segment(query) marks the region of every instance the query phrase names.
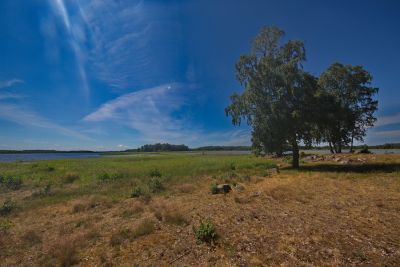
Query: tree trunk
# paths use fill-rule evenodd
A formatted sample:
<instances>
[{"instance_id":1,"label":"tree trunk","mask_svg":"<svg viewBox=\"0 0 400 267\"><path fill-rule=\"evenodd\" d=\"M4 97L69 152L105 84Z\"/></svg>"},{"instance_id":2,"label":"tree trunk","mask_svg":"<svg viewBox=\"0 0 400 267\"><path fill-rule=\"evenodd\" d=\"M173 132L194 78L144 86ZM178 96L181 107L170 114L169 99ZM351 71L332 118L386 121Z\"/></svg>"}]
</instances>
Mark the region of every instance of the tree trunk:
<instances>
[{"instance_id":1,"label":"tree trunk","mask_svg":"<svg viewBox=\"0 0 400 267\"><path fill-rule=\"evenodd\" d=\"M329 140L328 145L329 143L329 147L331 154L334 154L335 153L332 146L332 144Z\"/></svg>"},{"instance_id":2,"label":"tree trunk","mask_svg":"<svg viewBox=\"0 0 400 267\"><path fill-rule=\"evenodd\" d=\"M299 150L298 145L296 140L295 139L292 143L292 154L293 152L292 159L292 167L295 168L299 168Z\"/></svg>"},{"instance_id":3,"label":"tree trunk","mask_svg":"<svg viewBox=\"0 0 400 267\"><path fill-rule=\"evenodd\" d=\"M338 153L342 153L342 143L340 140L338 143Z\"/></svg>"},{"instance_id":4,"label":"tree trunk","mask_svg":"<svg viewBox=\"0 0 400 267\"><path fill-rule=\"evenodd\" d=\"M355 152L353 150L353 138L354 140L353 133L351 139L350 153L351 153Z\"/></svg>"}]
</instances>

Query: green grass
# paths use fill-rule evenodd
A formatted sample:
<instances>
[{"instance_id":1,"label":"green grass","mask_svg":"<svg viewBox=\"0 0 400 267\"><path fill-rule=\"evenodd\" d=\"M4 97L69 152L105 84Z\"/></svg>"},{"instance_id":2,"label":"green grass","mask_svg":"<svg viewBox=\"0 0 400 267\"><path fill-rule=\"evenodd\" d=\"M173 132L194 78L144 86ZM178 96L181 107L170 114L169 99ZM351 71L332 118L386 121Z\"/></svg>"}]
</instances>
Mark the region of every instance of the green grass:
<instances>
[{"instance_id":1,"label":"green grass","mask_svg":"<svg viewBox=\"0 0 400 267\"><path fill-rule=\"evenodd\" d=\"M21 179L23 183L21 190L40 191L51 183L51 193L44 197L31 197L24 205L33 206L55 203L84 195L105 195L116 200L130 197L132 190L135 186L140 186L145 193L167 194L172 186L185 183L196 183L203 176L223 177L234 172L238 174L263 174L267 168L276 166L273 162L264 158L258 158L251 155L221 155L177 153L163 153L157 156L107 157L84 159L72 159L30 162L0 163L0 175ZM78 178L65 180L72 174ZM157 179L157 188L154 187L155 179ZM162 186L166 190L158 190ZM156 169L158 175L154 174Z\"/></svg>"}]
</instances>

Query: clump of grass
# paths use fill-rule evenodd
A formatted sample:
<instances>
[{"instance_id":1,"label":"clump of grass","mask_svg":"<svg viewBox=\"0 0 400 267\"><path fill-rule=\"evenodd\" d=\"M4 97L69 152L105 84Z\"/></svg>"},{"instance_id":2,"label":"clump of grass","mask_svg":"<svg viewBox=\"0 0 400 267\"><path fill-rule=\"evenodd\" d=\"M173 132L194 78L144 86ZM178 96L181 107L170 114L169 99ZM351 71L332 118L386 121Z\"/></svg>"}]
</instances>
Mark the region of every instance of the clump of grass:
<instances>
[{"instance_id":1,"label":"clump of grass","mask_svg":"<svg viewBox=\"0 0 400 267\"><path fill-rule=\"evenodd\" d=\"M51 172L55 171L55 167L51 166L49 166L45 169L49 172Z\"/></svg>"},{"instance_id":2,"label":"clump of grass","mask_svg":"<svg viewBox=\"0 0 400 267\"><path fill-rule=\"evenodd\" d=\"M231 162L229 166L230 170L236 170L236 168L235 163Z\"/></svg>"},{"instance_id":3,"label":"clump of grass","mask_svg":"<svg viewBox=\"0 0 400 267\"><path fill-rule=\"evenodd\" d=\"M199 242L212 243L216 240L217 236L216 229L213 223L209 221L205 223L201 221L200 220L200 224L198 228L196 229L193 225L193 229L196 238Z\"/></svg>"},{"instance_id":4,"label":"clump of grass","mask_svg":"<svg viewBox=\"0 0 400 267\"><path fill-rule=\"evenodd\" d=\"M14 202L10 200L6 200L0 207L0 215L3 216L7 215L11 213L13 209L15 209L16 206Z\"/></svg>"},{"instance_id":5,"label":"clump of grass","mask_svg":"<svg viewBox=\"0 0 400 267\"><path fill-rule=\"evenodd\" d=\"M161 172L157 169L154 169L150 171L149 176L152 177L156 177L161 178L162 176Z\"/></svg>"},{"instance_id":6,"label":"clump of grass","mask_svg":"<svg viewBox=\"0 0 400 267\"><path fill-rule=\"evenodd\" d=\"M70 184L74 182L80 178L79 174L75 173L68 173L61 177L61 179L62 183L66 184Z\"/></svg>"},{"instance_id":7,"label":"clump of grass","mask_svg":"<svg viewBox=\"0 0 400 267\"><path fill-rule=\"evenodd\" d=\"M143 189L139 186L135 186L132 191L130 195L132 199L133 198L137 198L143 195L144 194Z\"/></svg>"},{"instance_id":8,"label":"clump of grass","mask_svg":"<svg viewBox=\"0 0 400 267\"><path fill-rule=\"evenodd\" d=\"M18 190L21 188L23 183L21 179L16 177L10 176L6 176L0 175L0 188L4 188L10 190Z\"/></svg>"},{"instance_id":9,"label":"clump of grass","mask_svg":"<svg viewBox=\"0 0 400 267\"><path fill-rule=\"evenodd\" d=\"M44 197L48 196L52 194L51 189L52 186L51 183L46 184L43 188L42 188L32 193L32 197Z\"/></svg>"},{"instance_id":10,"label":"clump of grass","mask_svg":"<svg viewBox=\"0 0 400 267\"><path fill-rule=\"evenodd\" d=\"M0 219L0 232L7 232L13 225L12 221L8 219Z\"/></svg>"},{"instance_id":11,"label":"clump of grass","mask_svg":"<svg viewBox=\"0 0 400 267\"><path fill-rule=\"evenodd\" d=\"M98 179L101 181L106 182L111 181L115 181L119 179L123 178L123 174L121 173L111 173L111 174L104 172L106 173L103 173L99 175L98 174Z\"/></svg>"},{"instance_id":12,"label":"clump of grass","mask_svg":"<svg viewBox=\"0 0 400 267\"><path fill-rule=\"evenodd\" d=\"M144 211L143 206L138 203L134 203L134 205L123 211L121 215L122 218L131 218L136 216Z\"/></svg>"},{"instance_id":13,"label":"clump of grass","mask_svg":"<svg viewBox=\"0 0 400 267\"><path fill-rule=\"evenodd\" d=\"M153 177L149 179L147 183L148 186L150 191L153 193L155 193L163 191L165 188L161 181L158 177Z\"/></svg>"},{"instance_id":14,"label":"clump of grass","mask_svg":"<svg viewBox=\"0 0 400 267\"><path fill-rule=\"evenodd\" d=\"M154 232L155 228L155 224L153 220L146 218L148 219L143 219L136 227L133 231L132 235L133 239L139 238L139 237L143 236L148 235Z\"/></svg>"},{"instance_id":15,"label":"clump of grass","mask_svg":"<svg viewBox=\"0 0 400 267\"><path fill-rule=\"evenodd\" d=\"M37 232L31 229L27 231L23 234L22 238L27 244L31 246L42 242L42 240L41 236L36 233Z\"/></svg>"},{"instance_id":16,"label":"clump of grass","mask_svg":"<svg viewBox=\"0 0 400 267\"><path fill-rule=\"evenodd\" d=\"M212 183L210 187L210 190L211 194L217 194L218 192L218 185L216 183Z\"/></svg>"},{"instance_id":17,"label":"clump of grass","mask_svg":"<svg viewBox=\"0 0 400 267\"><path fill-rule=\"evenodd\" d=\"M191 193L195 191L195 186L191 184L182 184L178 186L177 185L177 190L182 193Z\"/></svg>"},{"instance_id":18,"label":"clump of grass","mask_svg":"<svg viewBox=\"0 0 400 267\"><path fill-rule=\"evenodd\" d=\"M157 206L153 207L153 211L155 216L158 220L162 221L168 224L178 225L179 226L188 224L188 221L184 215L184 214L178 207L174 206L159 205L161 206Z\"/></svg>"},{"instance_id":19,"label":"clump of grass","mask_svg":"<svg viewBox=\"0 0 400 267\"><path fill-rule=\"evenodd\" d=\"M58 243L52 248L50 253L53 257L57 259L61 266L71 266L76 264L79 263L79 259L77 255L78 248L77 243L80 243L75 240L70 239L72 238L67 238Z\"/></svg>"}]
</instances>

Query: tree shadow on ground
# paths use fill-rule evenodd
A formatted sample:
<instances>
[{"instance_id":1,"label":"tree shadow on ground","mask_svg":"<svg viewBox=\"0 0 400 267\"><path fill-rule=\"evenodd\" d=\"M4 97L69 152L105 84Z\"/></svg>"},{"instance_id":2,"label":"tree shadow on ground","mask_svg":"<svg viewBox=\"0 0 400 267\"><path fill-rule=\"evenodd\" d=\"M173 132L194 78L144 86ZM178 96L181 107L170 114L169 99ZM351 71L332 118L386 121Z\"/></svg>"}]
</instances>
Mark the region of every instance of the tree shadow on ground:
<instances>
[{"instance_id":1,"label":"tree shadow on ground","mask_svg":"<svg viewBox=\"0 0 400 267\"><path fill-rule=\"evenodd\" d=\"M307 171L328 172L352 172L356 173L379 172L386 172L384 173L399 172L400 170L400 163L367 163L365 164L347 164L343 165L335 164L320 164L300 166L298 170L301 171ZM290 167L285 169L294 169Z\"/></svg>"}]
</instances>

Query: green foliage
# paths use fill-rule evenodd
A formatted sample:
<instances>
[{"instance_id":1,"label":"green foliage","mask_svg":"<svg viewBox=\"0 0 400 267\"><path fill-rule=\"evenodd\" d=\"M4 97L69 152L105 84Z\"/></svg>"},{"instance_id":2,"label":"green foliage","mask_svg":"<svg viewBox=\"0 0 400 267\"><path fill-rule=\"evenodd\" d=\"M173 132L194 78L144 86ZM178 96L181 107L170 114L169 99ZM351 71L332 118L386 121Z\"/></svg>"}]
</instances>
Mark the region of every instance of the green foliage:
<instances>
[{"instance_id":1,"label":"green foliage","mask_svg":"<svg viewBox=\"0 0 400 267\"><path fill-rule=\"evenodd\" d=\"M79 175L80 174L74 173L69 173L65 174L65 175L61 177L61 181L66 184L68 184L72 183L80 178Z\"/></svg>"},{"instance_id":2,"label":"green foliage","mask_svg":"<svg viewBox=\"0 0 400 267\"><path fill-rule=\"evenodd\" d=\"M45 169L49 172L51 172L55 171L55 167L51 166L49 166Z\"/></svg>"},{"instance_id":3,"label":"green foliage","mask_svg":"<svg viewBox=\"0 0 400 267\"><path fill-rule=\"evenodd\" d=\"M200 222L199 228L196 229L193 225L193 229L195 234L196 239L201 242L212 243L216 240L217 236L216 230L214 224L211 222L205 222L207 223Z\"/></svg>"},{"instance_id":4,"label":"green foliage","mask_svg":"<svg viewBox=\"0 0 400 267\"><path fill-rule=\"evenodd\" d=\"M163 191L165 188L161 181L158 177L153 177L149 179L147 183L148 186L150 191L153 193L155 193Z\"/></svg>"},{"instance_id":5,"label":"green foliage","mask_svg":"<svg viewBox=\"0 0 400 267\"><path fill-rule=\"evenodd\" d=\"M0 175L0 187L10 190L19 190L22 186L23 183L21 179L8 175L10 176L6 176Z\"/></svg>"},{"instance_id":6,"label":"green foliage","mask_svg":"<svg viewBox=\"0 0 400 267\"><path fill-rule=\"evenodd\" d=\"M358 153L365 154L370 154L371 152L366 144Z\"/></svg>"},{"instance_id":7,"label":"green foliage","mask_svg":"<svg viewBox=\"0 0 400 267\"><path fill-rule=\"evenodd\" d=\"M123 178L123 174L121 173L112 173L110 174L106 172L105 172L98 175L98 179L103 182L115 181L119 179Z\"/></svg>"},{"instance_id":8,"label":"green foliage","mask_svg":"<svg viewBox=\"0 0 400 267\"><path fill-rule=\"evenodd\" d=\"M16 206L14 202L10 200L6 200L0 208L0 215L3 216L8 215L15 207Z\"/></svg>"},{"instance_id":9,"label":"green foliage","mask_svg":"<svg viewBox=\"0 0 400 267\"><path fill-rule=\"evenodd\" d=\"M212 183L210 187L210 190L211 194L217 194L218 192L217 184L216 183Z\"/></svg>"},{"instance_id":10,"label":"green foliage","mask_svg":"<svg viewBox=\"0 0 400 267\"><path fill-rule=\"evenodd\" d=\"M152 177L158 177L158 178L162 177L162 176L161 172L157 169L154 169L150 171L149 176Z\"/></svg>"},{"instance_id":11,"label":"green foliage","mask_svg":"<svg viewBox=\"0 0 400 267\"><path fill-rule=\"evenodd\" d=\"M132 191L131 194L131 198L135 198L139 197L143 195L143 191L141 187L139 186L135 186Z\"/></svg>"},{"instance_id":12,"label":"green foliage","mask_svg":"<svg viewBox=\"0 0 400 267\"><path fill-rule=\"evenodd\" d=\"M3 232L5 232L9 230L13 225L13 223L8 219L0 219L0 233Z\"/></svg>"},{"instance_id":13,"label":"green foliage","mask_svg":"<svg viewBox=\"0 0 400 267\"><path fill-rule=\"evenodd\" d=\"M248 55L242 55L236 65L236 78L244 86L244 92L240 95L235 93L231 97L231 104L225 109L226 115L231 116L233 125L239 125L244 118L252 127L252 146L255 151L261 149L266 153L276 152L281 155L290 145L293 152L293 166L298 167L298 142L310 143L313 137L311 133L313 126L312 110L315 105L316 78L303 70L302 63L305 59L305 49L302 41L291 40L283 44L281 42L284 32L276 27L264 27L254 40L252 50Z\"/></svg>"},{"instance_id":14,"label":"green foliage","mask_svg":"<svg viewBox=\"0 0 400 267\"><path fill-rule=\"evenodd\" d=\"M139 152L154 152L173 151L188 151L189 149L189 147L185 145L176 145L165 143L159 143L155 144L147 144L142 146L138 149L136 150Z\"/></svg>"}]
</instances>

